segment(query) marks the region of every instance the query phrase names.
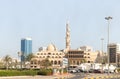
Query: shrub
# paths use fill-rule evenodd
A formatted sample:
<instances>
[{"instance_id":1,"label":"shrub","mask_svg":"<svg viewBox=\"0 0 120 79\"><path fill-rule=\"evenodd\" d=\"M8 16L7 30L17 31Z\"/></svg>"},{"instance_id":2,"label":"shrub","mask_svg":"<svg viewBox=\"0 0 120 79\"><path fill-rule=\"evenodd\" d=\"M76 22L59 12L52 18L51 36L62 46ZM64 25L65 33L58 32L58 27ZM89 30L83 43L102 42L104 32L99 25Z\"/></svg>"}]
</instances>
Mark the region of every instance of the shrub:
<instances>
[{"instance_id":1,"label":"shrub","mask_svg":"<svg viewBox=\"0 0 120 79\"><path fill-rule=\"evenodd\" d=\"M1 70L0 72L0 76L32 76L37 75L37 71L33 70L21 70L23 71L15 70Z\"/></svg>"},{"instance_id":2,"label":"shrub","mask_svg":"<svg viewBox=\"0 0 120 79\"><path fill-rule=\"evenodd\" d=\"M36 74L41 75L52 75L53 72L52 69L43 69L39 70L40 71Z\"/></svg>"}]
</instances>

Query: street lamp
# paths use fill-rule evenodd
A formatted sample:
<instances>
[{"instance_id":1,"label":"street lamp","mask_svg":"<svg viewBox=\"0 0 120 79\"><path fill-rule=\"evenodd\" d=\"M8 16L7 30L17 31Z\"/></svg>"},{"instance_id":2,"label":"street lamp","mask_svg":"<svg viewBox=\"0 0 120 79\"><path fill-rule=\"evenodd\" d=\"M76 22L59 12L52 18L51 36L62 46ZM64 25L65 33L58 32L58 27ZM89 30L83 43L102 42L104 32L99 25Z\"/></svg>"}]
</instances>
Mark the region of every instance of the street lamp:
<instances>
[{"instance_id":1,"label":"street lamp","mask_svg":"<svg viewBox=\"0 0 120 79\"><path fill-rule=\"evenodd\" d=\"M110 20L113 18L110 16L104 18L108 21L108 36L107 47L108 59L108 72L109 74L109 70L110 60L110 56L108 47L109 45L109 32Z\"/></svg>"},{"instance_id":2,"label":"street lamp","mask_svg":"<svg viewBox=\"0 0 120 79\"><path fill-rule=\"evenodd\" d=\"M103 55L104 57L103 52L103 40L105 39L101 38L102 43L101 46L102 58L102 73L103 71L103 63L104 61L103 58L104 60Z\"/></svg>"},{"instance_id":3,"label":"street lamp","mask_svg":"<svg viewBox=\"0 0 120 79\"><path fill-rule=\"evenodd\" d=\"M21 60L20 64L22 70L22 62L21 58L22 56L22 52L18 52L18 57L20 57L20 62Z\"/></svg>"}]
</instances>

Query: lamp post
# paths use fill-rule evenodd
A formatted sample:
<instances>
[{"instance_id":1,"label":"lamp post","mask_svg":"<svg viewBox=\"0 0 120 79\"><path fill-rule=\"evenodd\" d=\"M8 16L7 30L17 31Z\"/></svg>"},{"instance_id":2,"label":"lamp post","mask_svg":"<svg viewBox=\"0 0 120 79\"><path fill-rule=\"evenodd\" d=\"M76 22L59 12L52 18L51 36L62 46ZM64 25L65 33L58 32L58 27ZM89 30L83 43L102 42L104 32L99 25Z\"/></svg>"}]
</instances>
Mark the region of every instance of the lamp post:
<instances>
[{"instance_id":1,"label":"lamp post","mask_svg":"<svg viewBox=\"0 0 120 79\"><path fill-rule=\"evenodd\" d=\"M21 60L20 64L21 70L22 68L22 59L21 61L22 52L18 52L18 57L20 57L20 62Z\"/></svg>"},{"instance_id":2,"label":"lamp post","mask_svg":"<svg viewBox=\"0 0 120 79\"><path fill-rule=\"evenodd\" d=\"M109 72L110 59L110 56L108 47L109 45L109 31L110 21L112 18L113 17L109 16L104 18L107 20L108 24L108 30L107 28L108 32L108 36L107 47L108 59L108 74Z\"/></svg>"},{"instance_id":3,"label":"lamp post","mask_svg":"<svg viewBox=\"0 0 120 79\"><path fill-rule=\"evenodd\" d=\"M101 38L102 44L101 42L101 46L102 58L102 74L103 72L103 61L104 63L103 59L103 55L104 57L103 52L103 40L105 39Z\"/></svg>"}]
</instances>

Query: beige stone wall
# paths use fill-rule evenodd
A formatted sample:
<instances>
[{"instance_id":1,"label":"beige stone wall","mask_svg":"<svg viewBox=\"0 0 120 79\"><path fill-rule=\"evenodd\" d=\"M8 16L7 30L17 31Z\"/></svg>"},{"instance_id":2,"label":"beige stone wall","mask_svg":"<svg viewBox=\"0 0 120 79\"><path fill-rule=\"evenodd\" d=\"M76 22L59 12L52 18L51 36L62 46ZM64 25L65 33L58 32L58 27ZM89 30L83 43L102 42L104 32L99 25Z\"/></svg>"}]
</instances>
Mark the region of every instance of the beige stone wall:
<instances>
[{"instance_id":1,"label":"beige stone wall","mask_svg":"<svg viewBox=\"0 0 120 79\"><path fill-rule=\"evenodd\" d=\"M86 51L84 56L87 62L91 62L91 63L95 62L99 52Z\"/></svg>"}]
</instances>

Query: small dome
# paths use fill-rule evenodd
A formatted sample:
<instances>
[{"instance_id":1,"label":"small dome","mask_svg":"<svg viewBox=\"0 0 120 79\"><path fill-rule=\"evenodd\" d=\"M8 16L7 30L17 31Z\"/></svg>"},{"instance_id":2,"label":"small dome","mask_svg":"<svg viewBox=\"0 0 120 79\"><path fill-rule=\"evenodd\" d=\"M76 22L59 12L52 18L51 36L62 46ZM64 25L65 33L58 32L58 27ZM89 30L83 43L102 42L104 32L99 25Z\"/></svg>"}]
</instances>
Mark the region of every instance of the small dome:
<instances>
[{"instance_id":1,"label":"small dome","mask_svg":"<svg viewBox=\"0 0 120 79\"><path fill-rule=\"evenodd\" d=\"M51 44L49 44L47 48L48 51L56 51L56 49L55 45Z\"/></svg>"}]
</instances>

